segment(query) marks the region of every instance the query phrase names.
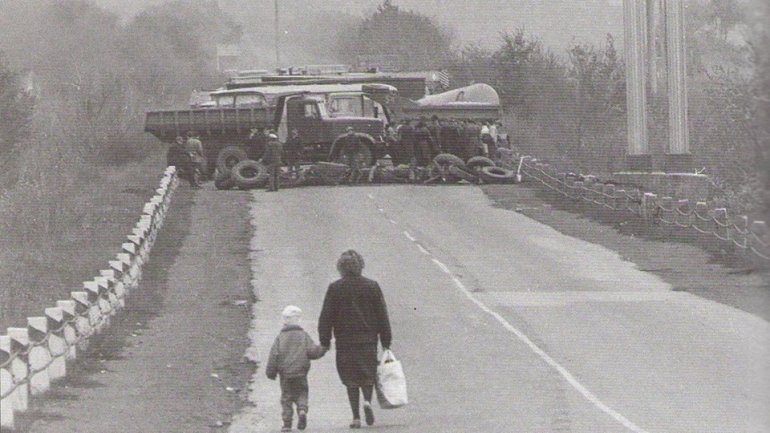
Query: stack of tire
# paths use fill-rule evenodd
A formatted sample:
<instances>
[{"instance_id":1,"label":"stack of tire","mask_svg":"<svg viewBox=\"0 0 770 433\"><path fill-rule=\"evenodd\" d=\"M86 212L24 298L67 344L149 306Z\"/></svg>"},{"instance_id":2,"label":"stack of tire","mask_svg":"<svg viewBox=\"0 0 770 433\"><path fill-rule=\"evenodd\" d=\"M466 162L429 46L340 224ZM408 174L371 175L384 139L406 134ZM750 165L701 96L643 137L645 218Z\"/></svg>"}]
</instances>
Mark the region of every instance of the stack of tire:
<instances>
[{"instance_id":1,"label":"stack of tire","mask_svg":"<svg viewBox=\"0 0 770 433\"><path fill-rule=\"evenodd\" d=\"M469 159L466 165L471 172L475 174L483 183L490 184L502 184L513 183L515 180L515 172L512 170L497 166L491 159L481 156L476 156Z\"/></svg>"},{"instance_id":2,"label":"stack of tire","mask_svg":"<svg viewBox=\"0 0 770 433\"><path fill-rule=\"evenodd\" d=\"M222 149L217 156L217 166L215 178L215 185L217 189L224 190L232 189L236 187L243 190L265 187L268 181L268 177L266 167L259 162L249 159L245 150L234 146L230 146Z\"/></svg>"},{"instance_id":3,"label":"stack of tire","mask_svg":"<svg viewBox=\"0 0 770 433\"><path fill-rule=\"evenodd\" d=\"M450 153L443 153L436 156L433 160L433 169L432 178L440 178L443 183L456 183L462 180L473 182L472 175L468 170L464 161L459 157Z\"/></svg>"}]
</instances>

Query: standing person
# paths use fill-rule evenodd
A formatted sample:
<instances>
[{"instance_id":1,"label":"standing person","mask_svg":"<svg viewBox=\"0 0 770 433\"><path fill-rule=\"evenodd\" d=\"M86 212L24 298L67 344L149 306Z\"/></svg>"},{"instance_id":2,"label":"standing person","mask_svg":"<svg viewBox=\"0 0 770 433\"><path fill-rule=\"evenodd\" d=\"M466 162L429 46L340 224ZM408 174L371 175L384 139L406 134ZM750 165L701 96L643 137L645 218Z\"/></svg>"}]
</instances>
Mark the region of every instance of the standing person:
<instances>
[{"instance_id":1,"label":"standing person","mask_svg":"<svg viewBox=\"0 0 770 433\"><path fill-rule=\"evenodd\" d=\"M311 360L321 359L327 350L322 346L315 344L310 336L299 324L302 312L299 307L289 305L281 312L284 325L280 333L276 338L270 352L266 369L266 376L273 381L280 376L282 415L283 426L281 432L291 431L295 404L298 418L297 429L305 430L307 423L308 402L309 390L307 376L310 369Z\"/></svg>"},{"instance_id":2,"label":"standing person","mask_svg":"<svg viewBox=\"0 0 770 433\"><path fill-rule=\"evenodd\" d=\"M202 143L198 135L195 131L188 131L185 146L190 157L193 170L197 169L200 176L203 176L207 171L207 167L206 160L204 156L203 147ZM198 186L198 180L196 177L196 186Z\"/></svg>"},{"instance_id":3,"label":"standing person","mask_svg":"<svg viewBox=\"0 0 770 433\"><path fill-rule=\"evenodd\" d=\"M177 168L180 178L186 179L192 187L196 187L196 181L193 175L193 167L191 159L187 149L185 139L181 136L177 136L174 142L169 148L166 155L168 166L174 166Z\"/></svg>"},{"instance_id":4,"label":"standing person","mask_svg":"<svg viewBox=\"0 0 770 433\"><path fill-rule=\"evenodd\" d=\"M473 156L483 155L484 151L482 144L480 140L481 134L481 127L474 121L470 119L467 123L465 128L466 138L468 142L468 148L469 152L473 152Z\"/></svg>"},{"instance_id":5,"label":"standing person","mask_svg":"<svg viewBox=\"0 0 770 433\"><path fill-rule=\"evenodd\" d=\"M300 167L299 164L302 156L303 148L298 129L293 128L289 139L286 145L286 162L290 171L298 175Z\"/></svg>"},{"instance_id":6,"label":"standing person","mask_svg":"<svg viewBox=\"0 0 770 433\"><path fill-rule=\"evenodd\" d=\"M431 119L431 123L428 127L433 141L433 147L435 151L435 155L442 152L446 146L444 142L444 138L441 133L442 131L442 125L437 115L433 115Z\"/></svg>"},{"instance_id":7,"label":"standing person","mask_svg":"<svg viewBox=\"0 0 770 433\"><path fill-rule=\"evenodd\" d=\"M415 153L414 144L414 128L411 124L410 121L405 119L402 123L398 130L399 134L400 150L398 164L414 164Z\"/></svg>"},{"instance_id":8,"label":"standing person","mask_svg":"<svg viewBox=\"0 0 770 433\"><path fill-rule=\"evenodd\" d=\"M346 135L340 139L341 151L344 158L351 170L349 181L351 185L357 183L362 175L361 171L362 159L362 147L364 145L352 127L348 127L346 130Z\"/></svg>"},{"instance_id":9,"label":"standing person","mask_svg":"<svg viewBox=\"0 0 770 433\"><path fill-rule=\"evenodd\" d=\"M389 318L385 301L378 283L362 276L364 265L364 258L354 250L348 250L341 255L337 263L337 269L342 278L330 284L325 297L318 325L320 343L324 348L329 348L333 336L336 344L336 366L340 379L346 387L353 418L350 428L361 428L360 411L360 394L364 397L363 408L367 425L374 424L374 415L371 403L376 378L378 338L384 351L389 349L392 338Z\"/></svg>"},{"instance_id":10,"label":"standing person","mask_svg":"<svg viewBox=\"0 0 770 433\"><path fill-rule=\"evenodd\" d=\"M415 156L417 160L417 164L420 166L428 166L431 162L433 157L437 155L435 151L435 143L429 129L423 121L420 121L417 125L414 132L414 138L416 143L415 150Z\"/></svg>"},{"instance_id":11,"label":"standing person","mask_svg":"<svg viewBox=\"0 0 770 433\"><path fill-rule=\"evenodd\" d=\"M278 138L273 132L268 135L268 144L267 142L265 153L262 158L262 162L268 167L269 180L268 191L279 191L279 179L282 163L281 155L283 150L282 145Z\"/></svg>"},{"instance_id":12,"label":"standing person","mask_svg":"<svg viewBox=\"0 0 770 433\"><path fill-rule=\"evenodd\" d=\"M485 121L481 128L480 132L480 136L482 151L482 155L486 157L490 157L490 148L491 138L489 125Z\"/></svg>"}]
</instances>

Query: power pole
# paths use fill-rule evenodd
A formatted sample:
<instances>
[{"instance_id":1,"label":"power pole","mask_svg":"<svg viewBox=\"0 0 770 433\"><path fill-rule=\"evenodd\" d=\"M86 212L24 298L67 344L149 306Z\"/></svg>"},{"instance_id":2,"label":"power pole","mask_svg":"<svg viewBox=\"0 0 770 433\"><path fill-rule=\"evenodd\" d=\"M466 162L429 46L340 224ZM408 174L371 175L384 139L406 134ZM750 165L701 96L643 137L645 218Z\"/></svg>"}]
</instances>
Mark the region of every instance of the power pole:
<instances>
[{"instance_id":1,"label":"power pole","mask_svg":"<svg viewBox=\"0 0 770 433\"><path fill-rule=\"evenodd\" d=\"M638 0L624 0L623 4L624 14L624 47L626 67L627 121L628 138L627 161L629 170L635 171L650 171L652 162L648 144L647 101L646 89L647 77L646 45L647 41L647 2Z\"/></svg>"},{"instance_id":2,"label":"power pole","mask_svg":"<svg viewBox=\"0 0 770 433\"><path fill-rule=\"evenodd\" d=\"M279 9L278 0L274 0L274 15L275 37L275 47L276 65L277 69L281 67L280 44L280 32Z\"/></svg>"},{"instance_id":3,"label":"power pole","mask_svg":"<svg viewBox=\"0 0 770 433\"><path fill-rule=\"evenodd\" d=\"M667 59L669 118L669 142L667 160L667 171L689 171L692 157L689 151L688 123L687 108L688 108L686 78L686 57L684 19L684 0L665 0L665 7L666 49Z\"/></svg>"}]
</instances>

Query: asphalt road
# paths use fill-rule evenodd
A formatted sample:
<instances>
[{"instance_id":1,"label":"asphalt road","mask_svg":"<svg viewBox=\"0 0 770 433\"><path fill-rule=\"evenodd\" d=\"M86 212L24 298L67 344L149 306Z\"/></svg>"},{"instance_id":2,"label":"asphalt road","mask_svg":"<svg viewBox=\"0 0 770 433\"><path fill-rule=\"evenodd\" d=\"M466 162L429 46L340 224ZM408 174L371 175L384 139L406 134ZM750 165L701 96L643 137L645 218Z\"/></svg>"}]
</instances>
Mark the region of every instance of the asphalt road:
<instances>
[{"instance_id":1,"label":"asphalt road","mask_svg":"<svg viewBox=\"0 0 770 433\"><path fill-rule=\"evenodd\" d=\"M643 272L608 249L569 237L514 212L493 208L479 189L472 187L394 187L315 188L253 193L252 216L255 228L251 251L254 291L259 300L254 306L250 355L262 364L281 325L280 310L293 303L305 309L304 326L315 337L316 321L327 285L336 278L335 263L340 252L353 247L366 258L365 275L379 281L388 303L394 332L393 350L405 365L411 402L407 408L389 411L377 410L375 430L394 432L770 432L770 324L756 316L682 292L675 292L655 275ZM336 376L333 351L313 365L310 375L310 432L346 431L350 417L344 389ZM278 431L280 426L279 384L267 380L261 368L256 371L249 397L254 405L239 413L230 429L232 433Z\"/></svg>"}]
</instances>

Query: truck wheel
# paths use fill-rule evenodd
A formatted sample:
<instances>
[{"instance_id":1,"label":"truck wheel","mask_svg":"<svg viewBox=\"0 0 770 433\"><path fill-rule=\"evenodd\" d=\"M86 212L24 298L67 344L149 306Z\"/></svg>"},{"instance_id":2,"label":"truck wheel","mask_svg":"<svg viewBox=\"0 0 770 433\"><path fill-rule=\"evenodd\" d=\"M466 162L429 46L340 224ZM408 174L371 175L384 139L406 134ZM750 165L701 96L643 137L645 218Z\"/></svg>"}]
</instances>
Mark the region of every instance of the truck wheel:
<instances>
[{"instance_id":1,"label":"truck wheel","mask_svg":"<svg viewBox=\"0 0 770 433\"><path fill-rule=\"evenodd\" d=\"M242 189L256 188L262 186L267 182L268 178L266 167L259 162L247 159L240 162L231 168L231 176L236 186Z\"/></svg>"},{"instance_id":2,"label":"truck wheel","mask_svg":"<svg viewBox=\"0 0 770 433\"><path fill-rule=\"evenodd\" d=\"M217 156L217 168L220 173L227 173L236 166L240 162L248 159L248 156L245 150L239 147L233 146L228 146L220 150Z\"/></svg>"},{"instance_id":3,"label":"truck wheel","mask_svg":"<svg viewBox=\"0 0 770 433\"><path fill-rule=\"evenodd\" d=\"M498 167L483 167L479 173L479 177L486 183L495 184L508 183L512 183L515 181L515 177L516 173L512 170L510 170Z\"/></svg>"},{"instance_id":4,"label":"truck wheel","mask_svg":"<svg viewBox=\"0 0 770 433\"><path fill-rule=\"evenodd\" d=\"M353 156L356 160L361 162L365 166L370 166L374 165L374 160L372 148L372 144L367 140L363 140L364 142L357 152ZM345 153L344 149L340 149L337 153L334 161L338 163L349 165L352 161L348 161L348 157Z\"/></svg>"},{"instance_id":5,"label":"truck wheel","mask_svg":"<svg viewBox=\"0 0 770 433\"><path fill-rule=\"evenodd\" d=\"M466 164L467 168L472 171L479 170L484 167L492 167L496 166L495 162L489 158L481 156L476 156L469 159Z\"/></svg>"}]
</instances>

